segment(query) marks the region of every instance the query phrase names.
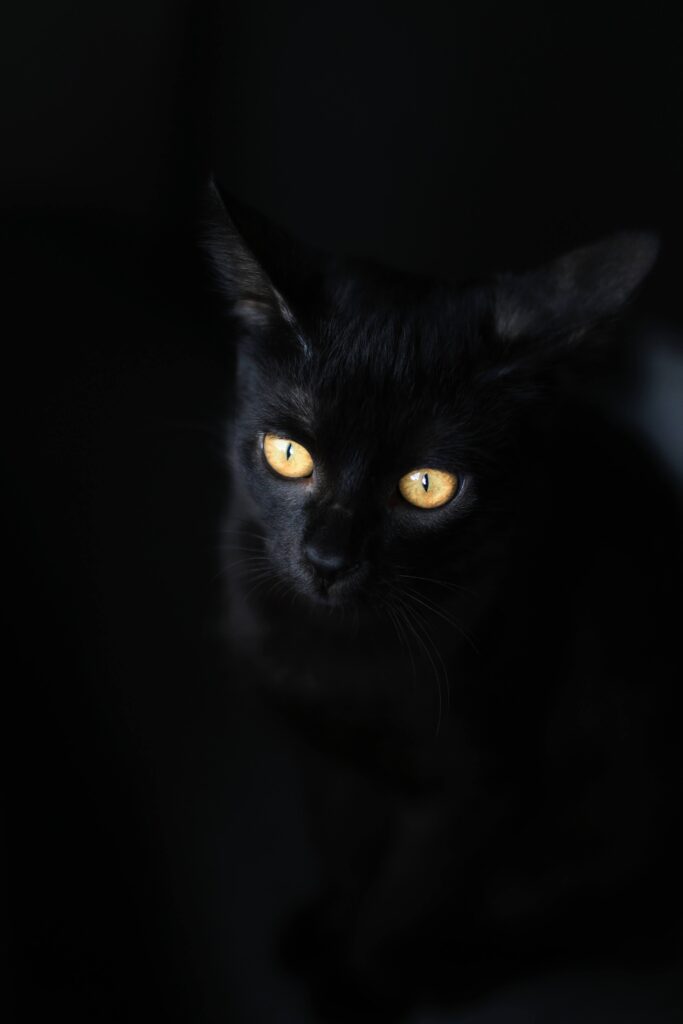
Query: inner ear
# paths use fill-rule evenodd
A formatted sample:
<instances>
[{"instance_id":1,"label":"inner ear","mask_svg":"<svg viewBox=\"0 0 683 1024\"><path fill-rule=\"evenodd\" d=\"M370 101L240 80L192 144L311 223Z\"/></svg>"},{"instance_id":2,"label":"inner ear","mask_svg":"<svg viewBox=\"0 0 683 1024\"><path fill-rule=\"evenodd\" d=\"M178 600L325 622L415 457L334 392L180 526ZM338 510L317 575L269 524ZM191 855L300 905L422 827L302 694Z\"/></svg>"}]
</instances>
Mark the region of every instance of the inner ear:
<instances>
[{"instance_id":1,"label":"inner ear","mask_svg":"<svg viewBox=\"0 0 683 1024\"><path fill-rule=\"evenodd\" d=\"M651 270L658 254L659 244L655 234L643 232L622 232L588 246L573 250L540 269L519 275L505 275L499 278L494 287L495 330L498 336L508 342L520 338L541 338L565 340L570 337L578 338L601 323L618 315Z\"/></svg>"}]
</instances>

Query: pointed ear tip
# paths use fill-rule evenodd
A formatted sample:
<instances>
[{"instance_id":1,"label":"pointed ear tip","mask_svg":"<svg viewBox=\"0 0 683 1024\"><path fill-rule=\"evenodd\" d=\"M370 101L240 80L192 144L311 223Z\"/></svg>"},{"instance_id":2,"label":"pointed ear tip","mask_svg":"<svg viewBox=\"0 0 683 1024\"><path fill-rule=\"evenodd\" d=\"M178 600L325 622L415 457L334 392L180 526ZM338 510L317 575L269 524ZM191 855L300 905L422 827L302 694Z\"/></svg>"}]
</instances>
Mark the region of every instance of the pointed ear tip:
<instances>
[{"instance_id":1,"label":"pointed ear tip","mask_svg":"<svg viewBox=\"0 0 683 1024\"><path fill-rule=\"evenodd\" d=\"M199 199L201 212L210 220L221 219L226 213L225 206L221 192L213 173L209 173L202 185Z\"/></svg>"},{"instance_id":2,"label":"pointed ear tip","mask_svg":"<svg viewBox=\"0 0 683 1024\"><path fill-rule=\"evenodd\" d=\"M205 179L203 187L203 195L206 208L222 221L229 222L234 229L234 219L233 208L239 212L240 204L230 191L226 189L212 169Z\"/></svg>"},{"instance_id":3,"label":"pointed ear tip","mask_svg":"<svg viewBox=\"0 0 683 1024\"><path fill-rule=\"evenodd\" d=\"M222 202L220 192L214 174L210 172L204 183L204 193L211 201Z\"/></svg>"}]
</instances>

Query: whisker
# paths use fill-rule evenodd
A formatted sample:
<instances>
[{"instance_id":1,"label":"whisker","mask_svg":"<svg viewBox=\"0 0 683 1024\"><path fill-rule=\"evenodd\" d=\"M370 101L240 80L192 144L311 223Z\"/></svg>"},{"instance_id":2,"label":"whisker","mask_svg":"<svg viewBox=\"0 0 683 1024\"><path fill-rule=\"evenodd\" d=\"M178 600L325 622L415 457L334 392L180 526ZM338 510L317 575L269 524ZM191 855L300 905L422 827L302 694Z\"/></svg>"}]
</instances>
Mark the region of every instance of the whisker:
<instances>
[{"instance_id":1,"label":"whisker","mask_svg":"<svg viewBox=\"0 0 683 1024\"><path fill-rule=\"evenodd\" d=\"M265 541L265 534L262 534L254 529L242 529L244 528L235 529L228 527L221 526L219 530L218 529L219 534L236 534L240 537L254 537L261 541Z\"/></svg>"},{"instance_id":2,"label":"whisker","mask_svg":"<svg viewBox=\"0 0 683 1024\"><path fill-rule=\"evenodd\" d=\"M426 597L410 587L404 585L401 592L406 595L410 595L413 600L428 610L437 615L450 624L457 627L457 622L446 612L437 605L432 602Z\"/></svg>"},{"instance_id":3,"label":"whisker","mask_svg":"<svg viewBox=\"0 0 683 1024\"><path fill-rule=\"evenodd\" d=\"M222 542L217 545L218 550L230 550L243 551L249 553L262 553L266 550L262 547L254 547L242 545L234 543L226 543Z\"/></svg>"},{"instance_id":4,"label":"whisker","mask_svg":"<svg viewBox=\"0 0 683 1024\"><path fill-rule=\"evenodd\" d=\"M255 584L245 592L245 599L253 597L269 583L273 584L270 589L265 591L261 596L266 596L271 593L274 585L281 582L272 571L270 572L264 570L256 579Z\"/></svg>"},{"instance_id":5,"label":"whisker","mask_svg":"<svg viewBox=\"0 0 683 1024\"><path fill-rule=\"evenodd\" d=\"M421 624L424 635L441 667L445 686L446 700L446 714L450 714L450 680L446 664L440 650L429 629L425 617L419 612L415 610L414 614L416 618L416 622ZM441 719L440 718L436 729L438 734Z\"/></svg>"},{"instance_id":6,"label":"whisker","mask_svg":"<svg viewBox=\"0 0 683 1024\"><path fill-rule=\"evenodd\" d=\"M413 684L413 691L417 686L417 672L412 649L405 631L401 617L399 608L393 608L389 602L386 602L386 610L388 614L399 639L399 643L405 648L408 654L411 666L411 676Z\"/></svg>"},{"instance_id":7,"label":"whisker","mask_svg":"<svg viewBox=\"0 0 683 1024\"><path fill-rule=\"evenodd\" d=\"M431 577L409 574L398 573L398 578L403 579L410 579L427 583L431 583L456 592L461 592L469 595L475 597L474 591L461 585Z\"/></svg>"},{"instance_id":8,"label":"whisker","mask_svg":"<svg viewBox=\"0 0 683 1024\"><path fill-rule=\"evenodd\" d=\"M227 573L231 569L241 565L247 565L266 564L270 565L270 560L267 556L259 555L251 555L245 558L239 559L221 567L221 569L212 577L211 582L214 582Z\"/></svg>"},{"instance_id":9,"label":"whisker","mask_svg":"<svg viewBox=\"0 0 683 1024\"><path fill-rule=\"evenodd\" d=\"M441 726L443 701L440 674L431 652L424 638L425 632L433 647L433 641L425 625L418 620L416 610L408 605L403 601L403 595L394 595L401 604L404 610L404 621L413 634L427 658L432 668L436 685L438 701L436 733L438 735ZM444 661L440 658L442 667ZM412 614L412 622L410 616Z\"/></svg>"},{"instance_id":10,"label":"whisker","mask_svg":"<svg viewBox=\"0 0 683 1024\"><path fill-rule=\"evenodd\" d=\"M423 606L433 614L435 614L454 627L459 633L471 646L475 653L480 653L473 639L465 630L460 623L441 609L422 594L419 594L412 588L405 586L401 590L406 596L410 595L411 599Z\"/></svg>"}]
</instances>

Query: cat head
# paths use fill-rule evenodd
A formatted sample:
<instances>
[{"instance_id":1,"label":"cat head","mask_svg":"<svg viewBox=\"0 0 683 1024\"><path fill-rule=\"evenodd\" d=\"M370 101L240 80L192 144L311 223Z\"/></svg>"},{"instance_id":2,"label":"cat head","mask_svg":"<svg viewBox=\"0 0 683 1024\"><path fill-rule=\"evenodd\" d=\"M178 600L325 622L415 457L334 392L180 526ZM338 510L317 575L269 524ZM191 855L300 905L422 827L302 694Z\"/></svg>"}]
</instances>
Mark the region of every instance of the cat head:
<instances>
[{"instance_id":1,"label":"cat head","mask_svg":"<svg viewBox=\"0 0 683 1024\"><path fill-rule=\"evenodd\" d=\"M657 253L657 239L646 233L623 233L571 252L536 270L461 288L326 256L301 246L254 213L230 203L230 216L217 189L212 185L207 243L222 299L235 328L237 381L232 442L233 483L243 516L260 535L272 570L300 594L327 605L380 601L392 579L462 579L491 539L510 479L511 447L516 422L547 384L553 369L589 343L619 314L652 267Z\"/></svg>"}]
</instances>

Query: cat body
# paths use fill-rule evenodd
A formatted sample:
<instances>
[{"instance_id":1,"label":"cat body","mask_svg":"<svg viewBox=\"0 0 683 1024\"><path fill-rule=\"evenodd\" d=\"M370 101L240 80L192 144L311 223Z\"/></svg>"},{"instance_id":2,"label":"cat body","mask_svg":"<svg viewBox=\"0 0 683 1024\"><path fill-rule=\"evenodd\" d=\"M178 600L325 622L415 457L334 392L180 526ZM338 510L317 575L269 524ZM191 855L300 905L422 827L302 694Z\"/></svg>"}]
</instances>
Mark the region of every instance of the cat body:
<instances>
[{"instance_id":1,"label":"cat body","mask_svg":"<svg viewBox=\"0 0 683 1024\"><path fill-rule=\"evenodd\" d=\"M460 288L309 255L274 236L256 257L237 213L230 219L213 191L211 253L235 329L237 357L234 415L229 442L232 482L226 537L231 560L229 628L231 649L299 737L325 882L318 902L303 912L283 940L283 957L308 979L321 1015L346 1020L394 1018L419 999L468 994L482 981L554 959L633 950L667 943L677 919L675 832L680 807L679 700L675 641L680 554L676 503L645 452L604 414L582 382L602 373L592 357L608 325L652 266L656 248L649 236L625 235L571 254L534 273ZM439 472L453 482L454 494L438 508L415 507L396 486L414 470L426 491ZM284 477L268 463L268 438L285 439L309 456L313 471L302 477Z\"/></svg>"}]
</instances>

